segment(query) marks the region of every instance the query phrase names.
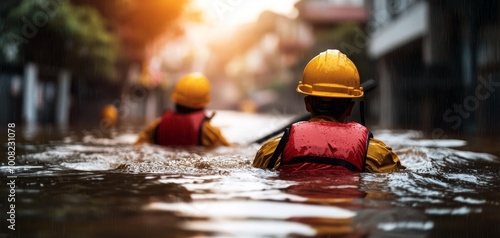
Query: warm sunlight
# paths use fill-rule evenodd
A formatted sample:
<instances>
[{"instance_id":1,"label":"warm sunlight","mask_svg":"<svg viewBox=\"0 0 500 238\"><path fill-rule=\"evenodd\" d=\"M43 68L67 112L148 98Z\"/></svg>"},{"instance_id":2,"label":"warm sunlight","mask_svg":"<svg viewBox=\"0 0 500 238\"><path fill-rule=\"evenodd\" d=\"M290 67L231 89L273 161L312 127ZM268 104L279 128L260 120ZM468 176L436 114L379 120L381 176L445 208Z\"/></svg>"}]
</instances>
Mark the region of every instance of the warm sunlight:
<instances>
[{"instance_id":1,"label":"warm sunlight","mask_svg":"<svg viewBox=\"0 0 500 238\"><path fill-rule=\"evenodd\" d=\"M299 0L282 0L278 1L258 0L249 1L239 0L217 0L213 1L201 0L194 0L194 5L200 8L205 14L208 21L227 26L233 26L254 21L257 19L261 12L268 10L286 15L293 15L295 11L294 4Z\"/></svg>"}]
</instances>

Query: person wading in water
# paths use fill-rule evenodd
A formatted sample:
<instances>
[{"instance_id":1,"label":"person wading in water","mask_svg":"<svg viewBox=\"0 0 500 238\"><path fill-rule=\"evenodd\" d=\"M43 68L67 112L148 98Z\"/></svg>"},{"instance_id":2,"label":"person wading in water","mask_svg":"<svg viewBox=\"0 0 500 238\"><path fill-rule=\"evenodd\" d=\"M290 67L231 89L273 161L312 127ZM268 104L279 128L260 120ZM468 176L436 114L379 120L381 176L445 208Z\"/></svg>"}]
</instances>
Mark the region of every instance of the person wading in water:
<instances>
[{"instance_id":1,"label":"person wading in water","mask_svg":"<svg viewBox=\"0 0 500 238\"><path fill-rule=\"evenodd\" d=\"M361 98L364 94L363 89L360 85L360 78L355 64L344 54L337 50L326 50L310 60L304 69L302 80L298 83L297 92L306 95L304 99L306 110L312 115L310 120L295 123L286 129L283 136L273 138L264 143L256 153L253 163L254 167L266 169L275 169L281 172L312 171L346 171L369 172L392 172L404 169L397 155L383 142L374 138L366 127L356 122L346 122L352 111L354 104L353 98Z\"/></svg>"},{"instance_id":2,"label":"person wading in water","mask_svg":"<svg viewBox=\"0 0 500 238\"><path fill-rule=\"evenodd\" d=\"M155 144L165 146L202 146L206 147L227 146L231 145L222 134L219 128L212 126L210 121L213 116L208 117L205 113L205 108L210 101L210 84L208 80L204 75L197 73L191 73L179 80L176 84L171 99L175 104L175 111L169 110L164 113L162 117L155 120L148 125L139 135L137 140L133 145L140 145L146 143Z\"/></svg>"}]
</instances>

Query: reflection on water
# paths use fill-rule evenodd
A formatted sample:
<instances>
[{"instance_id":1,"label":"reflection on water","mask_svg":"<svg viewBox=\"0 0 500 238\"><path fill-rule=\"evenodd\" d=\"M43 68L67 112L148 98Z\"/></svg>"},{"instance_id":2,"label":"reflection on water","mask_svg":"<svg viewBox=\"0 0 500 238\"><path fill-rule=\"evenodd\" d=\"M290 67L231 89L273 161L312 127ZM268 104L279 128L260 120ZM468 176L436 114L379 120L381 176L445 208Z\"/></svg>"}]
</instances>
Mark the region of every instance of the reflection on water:
<instances>
[{"instance_id":1,"label":"reflection on water","mask_svg":"<svg viewBox=\"0 0 500 238\"><path fill-rule=\"evenodd\" d=\"M8 234L21 237L144 237L257 236L394 237L498 237L500 230L497 225L500 221L500 179L498 158L489 154L458 150L467 142L459 140L425 140L420 133L413 131L402 132L380 131L374 134L392 146L408 169L402 172L387 174L304 174L293 176L252 168L251 161L259 145L246 143L282 125L287 117L269 116L252 116L220 111L213 124L219 125L230 140L240 144L234 147L209 150L198 148L181 149L152 146L133 147L129 145L136 139L133 131L121 129L108 138L66 136L40 142L17 142L18 155L16 173L16 231ZM9 168L4 162L0 168L2 185L6 183ZM0 196L7 199L8 191L2 188ZM7 209L2 203L2 212Z\"/></svg>"},{"instance_id":2,"label":"reflection on water","mask_svg":"<svg viewBox=\"0 0 500 238\"><path fill-rule=\"evenodd\" d=\"M355 214L354 212L334 206L324 206L295 203L256 201L206 201L204 202L178 203L152 203L147 206L145 210L175 211L178 214L191 217L199 217L204 218L209 217L217 222L207 221L203 222L197 221L189 221L184 224L185 228L192 230L217 231L227 233L234 235L247 235L254 236L259 235L296 234L312 236L317 234L318 227L324 226L328 226L329 234L344 234L353 232L350 224ZM250 220L259 219L258 223ZM253 223L260 226L249 226ZM310 227L306 226L307 223Z\"/></svg>"}]
</instances>

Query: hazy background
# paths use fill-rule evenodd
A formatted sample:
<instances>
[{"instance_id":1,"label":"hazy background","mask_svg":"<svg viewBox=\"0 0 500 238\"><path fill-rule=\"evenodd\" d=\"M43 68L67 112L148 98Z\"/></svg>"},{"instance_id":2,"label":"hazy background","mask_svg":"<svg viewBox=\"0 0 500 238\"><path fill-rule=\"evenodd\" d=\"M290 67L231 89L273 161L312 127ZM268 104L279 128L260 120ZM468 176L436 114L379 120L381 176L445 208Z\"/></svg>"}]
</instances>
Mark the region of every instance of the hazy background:
<instances>
[{"instance_id":1,"label":"hazy background","mask_svg":"<svg viewBox=\"0 0 500 238\"><path fill-rule=\"evenodd\" d=\"M350 57L357 66L362 80L375 79L378 83L377 89L366 94L367 120L371 126L382 128L423 130L429 137L438 138L472 136L498 138L500 115L498 111L500 82L499 63L500 47L500 3L494 0L467 1L435 0L253 0L105 0L2 0L0 6L0 124L14 122L21 126L32 126L62 128L99 126L101 109L107 104L114 104L119 109L120 125L132 124L140 125L153 119L172 106L169 97L173 86L184 74L195 71L203 72L212 82L212 100L208 109L245 111L251 113L304 114L302 98L295 90L305 64L318 53L328 49L339 49Z\"/></svg>"}]
</instances>

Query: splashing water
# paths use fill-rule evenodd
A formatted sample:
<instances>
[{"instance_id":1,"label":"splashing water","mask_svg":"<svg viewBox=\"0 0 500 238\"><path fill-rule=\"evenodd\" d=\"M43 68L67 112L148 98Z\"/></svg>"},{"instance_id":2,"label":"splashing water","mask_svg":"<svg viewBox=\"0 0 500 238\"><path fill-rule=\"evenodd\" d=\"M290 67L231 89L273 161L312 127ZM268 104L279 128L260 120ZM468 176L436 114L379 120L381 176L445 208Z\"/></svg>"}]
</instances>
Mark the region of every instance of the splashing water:
<instances>
[{"instance_id":1,"label":"splashing water","mask_svg":"<svg viewBox=\"0 0 500 238\"><path fill-rule=\"evenodd\" d=\"M253 168L251 164L256 151L261 146L249 142L285 124L290 117L253 115L221 111L212 122L221 128L228 139L239 144L232 147L221 147L209 150L197 147L185 148L172 148L150 145L131 147L136 135L123 128L110 138L82 137L65 137L47 144L19 142L23 155L17 157L16 174L16 219L20 234L42 237L66 237L70 233L83 237L108 236L131 237L163 237L167 234L173 237L200 236L307 236L336 235L344 237L400 237L450 236L459 237L477 234L494 237L500 233L495 224L499 222L500 202L500 179L498 158L491 154L463 151L456 148L468 143L461 140L427 140L417 131L398 132L376 131L375 135L393 148L408 170L389 174L321 174L290 177L276 172ZM3 182L10 167L3 163L0 169ZM9 195L4 191L1 196L5 198Z\"/></svg>"}]
</instances>

